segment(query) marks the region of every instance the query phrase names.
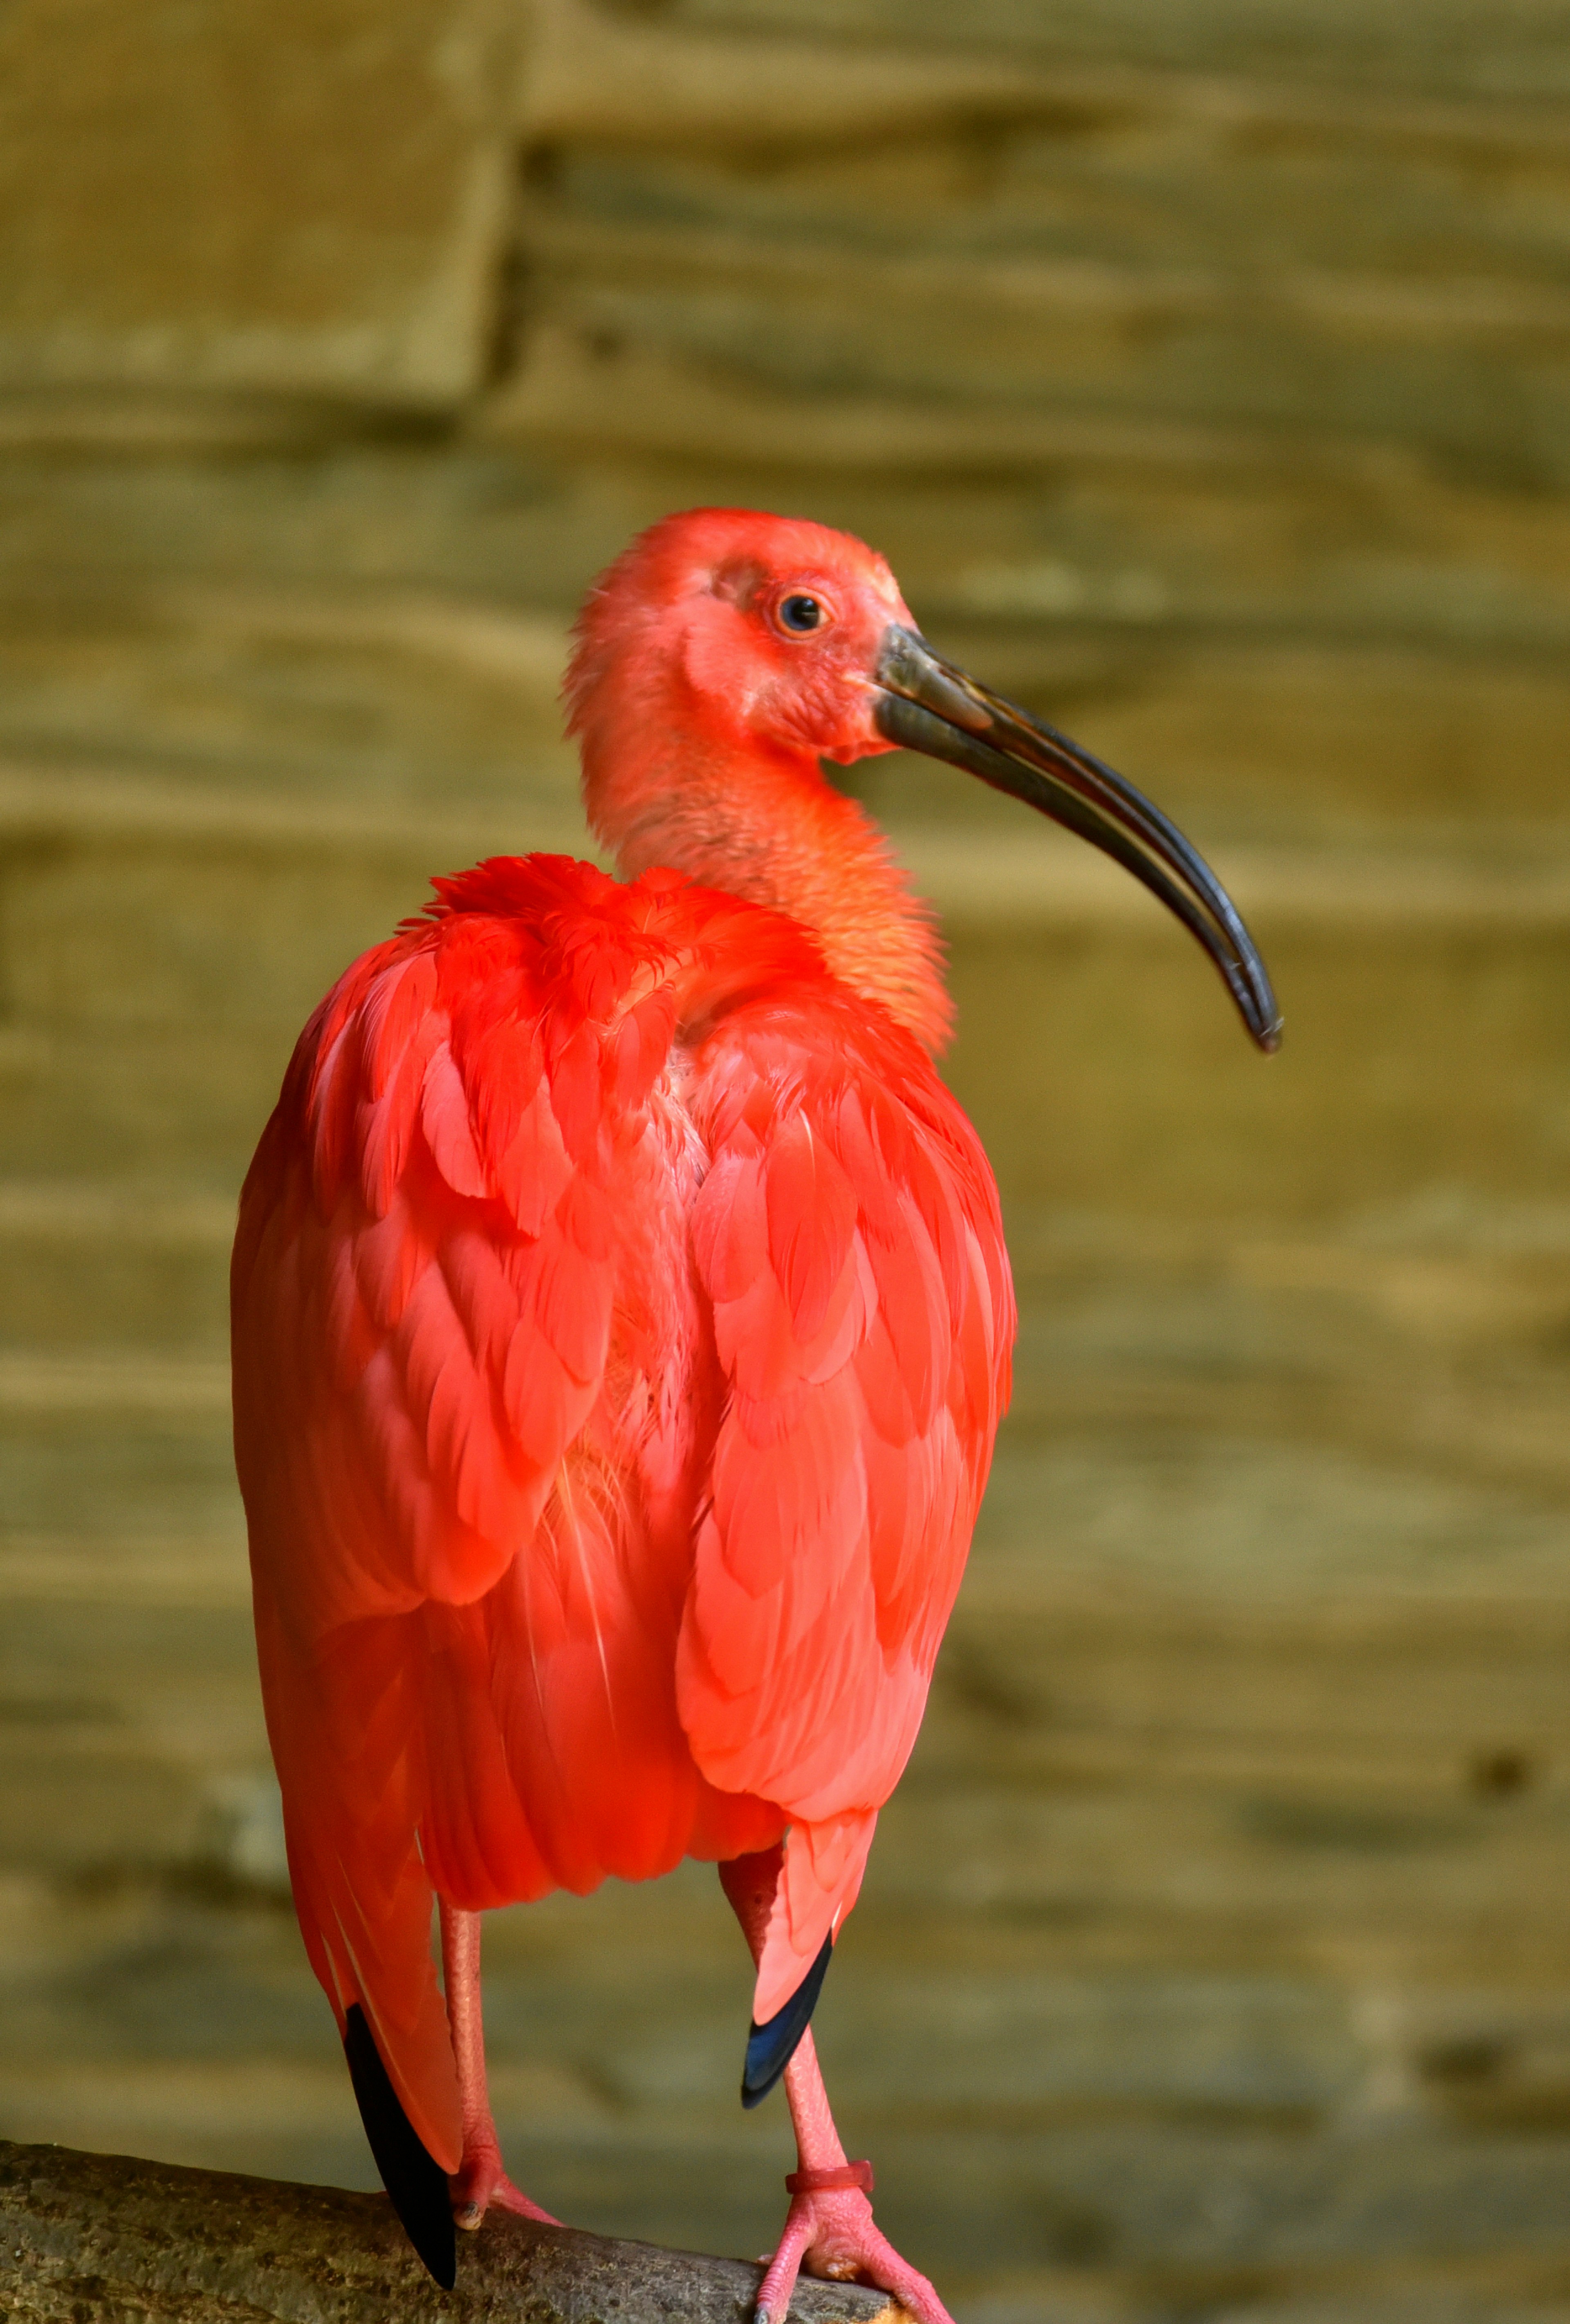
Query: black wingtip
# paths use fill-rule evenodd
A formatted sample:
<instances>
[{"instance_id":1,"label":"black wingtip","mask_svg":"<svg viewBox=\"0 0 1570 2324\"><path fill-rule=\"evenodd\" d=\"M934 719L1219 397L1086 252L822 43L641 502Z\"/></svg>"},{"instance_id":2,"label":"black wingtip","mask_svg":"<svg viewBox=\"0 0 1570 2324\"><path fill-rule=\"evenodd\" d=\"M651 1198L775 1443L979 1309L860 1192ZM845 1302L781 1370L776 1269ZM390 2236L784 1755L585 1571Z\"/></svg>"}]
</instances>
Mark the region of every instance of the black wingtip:
<instances>
[{"instance_id":1,"label":"black wingtip","mask_svg":"<svg viewBox=\"0 0 1570 2324\"><path fill-rule=\"evenodd\" d=\"M833 1950L832 1932L823 1944L806 1977L780 2010L762 2027L753 2022L750 2028L741 2089L742 2105L749 2109L758 2105L781 2077L811 2019Z\"/></svg>"},{"instance_id":2,"label":"black wingtip","mask_svg":"<svg viewBox=\"0 0 1570 2324\"><path fill-rule=\"evenodd\" d=\"M418 2136L397 2096L360 2006L355 2003L346 2013L344 2046L355 2094L373 2155L392 2204L413 2247L436 2282L447 2291L456 2283L456 2232L448 2178Z\"/></svg>"}]
</instances>

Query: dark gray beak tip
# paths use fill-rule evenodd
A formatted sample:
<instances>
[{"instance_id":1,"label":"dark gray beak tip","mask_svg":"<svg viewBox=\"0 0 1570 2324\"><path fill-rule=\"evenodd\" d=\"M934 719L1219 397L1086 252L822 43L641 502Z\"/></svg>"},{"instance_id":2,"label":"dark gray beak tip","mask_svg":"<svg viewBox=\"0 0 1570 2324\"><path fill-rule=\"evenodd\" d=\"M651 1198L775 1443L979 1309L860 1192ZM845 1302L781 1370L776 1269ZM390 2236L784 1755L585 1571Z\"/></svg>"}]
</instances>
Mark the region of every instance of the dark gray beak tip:
<instances>
[{"instance_id":1,"label":"dark gray beak tip","mask_svg":"<svg viewBox=\"0 0 1570 2324\"><path fill-rule=\"evenodd\" d=\"M1266 1056L1279 1048L1282 1022L1264 963L1237 909L1208 865L1168 818L1125 779L1052 727L989 690L937 654L918 633L894 623L885 634L877 671L879 694L873 715L880 733L893 742L958 766L1081 835L1129 870L1187 926L1222 974L1252 1039Z\"/></svg>"}]
</instances>

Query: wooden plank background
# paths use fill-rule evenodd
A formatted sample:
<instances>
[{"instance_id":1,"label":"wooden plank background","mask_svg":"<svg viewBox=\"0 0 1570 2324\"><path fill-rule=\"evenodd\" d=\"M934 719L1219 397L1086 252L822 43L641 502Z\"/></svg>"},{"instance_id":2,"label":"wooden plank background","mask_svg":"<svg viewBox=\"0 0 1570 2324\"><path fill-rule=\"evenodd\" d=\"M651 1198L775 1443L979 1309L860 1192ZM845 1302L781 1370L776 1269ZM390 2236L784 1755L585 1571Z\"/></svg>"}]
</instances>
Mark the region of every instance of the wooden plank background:
<instances>
[{"instance_id":1,"label":"wooden plank background","mask_svg":"<svg viewBox=\"0 0 1570 2324\"><path fill-rule=\"evenodd\" d=\"M999 1165L1023 1302L1019 1392L928 1722L820 2014L852 2147L878 2158L881 2215L971 2323L1541 2324L1570 2315L1570 10L1342 1L925 0L417 0L259 11L20 3L0 30L0 2133L364 2184L370 2175L334 2043L289 1918L249 1646L242 1539L226 1445L222 1281L235 1190L299 1022L338 966L421 899L426 876L496 849L583 844L553 698L572 604L636 525L695 501L801 509L876 540L934 640L1122 765L1193 832L1253 918L1283 992L1288 1046L1269 1067L1250 1055L1193 947L1113 873L943 770L893 758L852 776L945 914L963 1023L949 1069ZM487 1939L499 2112L516 2176L583 2225L754 2252L772 2232L788 2153L777 2109L734 2111L745 1963L708 1874L500 1917Z\"/></svg>"}]
</instances>

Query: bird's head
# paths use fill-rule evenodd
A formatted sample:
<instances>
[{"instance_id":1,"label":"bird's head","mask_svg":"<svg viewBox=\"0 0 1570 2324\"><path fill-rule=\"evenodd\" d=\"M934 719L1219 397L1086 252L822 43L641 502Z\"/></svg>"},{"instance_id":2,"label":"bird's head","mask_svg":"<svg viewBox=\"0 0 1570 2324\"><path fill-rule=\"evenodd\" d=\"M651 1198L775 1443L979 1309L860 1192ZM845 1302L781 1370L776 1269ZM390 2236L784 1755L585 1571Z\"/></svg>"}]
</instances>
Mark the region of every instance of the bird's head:
<instances>
[{"instance_id":1,"label":"bird's head","mask_svg":"<svg viewBox=\"0 0 1570 2324\"><path fill-rule=\"evenodd\" d=\"M809 521L737 510L700 509L666 518L638 537L596 583L579 618L566 687L570 729L582 742L586 803L592 825L631 869L651 860L676 815L700 819L713 810L707 774L774 767L781 776L815 781L819 759L840 763L903 747L954 763L1077 833L1125 865L1184 921L1220 969L1251 1037L1267 1051L1278 1046L1280 1019L1263 963L1228 896L1190 844L1140 791L1087 752L945 660L922 638L884 559L854 537Z\"/></svg>"},{"instance_id":2,"label":"bird's head","mask_svg":"<svg viewBox=\"0 0 1570 2324\"><path fill-rule=\"evenodd\" d=\"M914 626L887 562L855 538L809 521L734 510L706 508L667 518L640 536L597 582L580 617L567 687L572 730L588 739L606 715L623 723L628 703L683 724L688 750L704 742L785 752L842 763L895 747L875 727L876 669L883 639L892 625Z\"/></svg>"}]
</instances>

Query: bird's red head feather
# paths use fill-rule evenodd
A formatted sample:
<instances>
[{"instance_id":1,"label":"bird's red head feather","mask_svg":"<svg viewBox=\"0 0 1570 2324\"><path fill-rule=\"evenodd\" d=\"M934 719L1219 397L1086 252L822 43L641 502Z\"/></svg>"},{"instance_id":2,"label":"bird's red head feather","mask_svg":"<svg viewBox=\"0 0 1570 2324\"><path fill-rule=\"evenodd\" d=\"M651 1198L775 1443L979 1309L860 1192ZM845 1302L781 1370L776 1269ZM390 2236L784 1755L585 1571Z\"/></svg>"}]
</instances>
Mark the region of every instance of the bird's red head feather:
<instances>
[{"instance_id":1,"label":"bird's red head feather","mask_svg":"<svg viewBox=\"0 0 1570 2324\"><path fill-rule=\"evenodd\" d=\"M618 780L637 759L667 781L678 773L665 752L648 752L651 741L679 738L688 766L708 752L780 753L844 762L889 748L872 723L872 679L889 623L911 620L884 558L849 535L808 521L727 509L701 509L669 517L641 534L597 581L580 616L566 688L570 730L583 740L590 817L613 844L619 838Z\"/></svg>"},{"instance_id":2,"label":"bird's red head feather","mask_svg":"<svg viewBox=\"0 0 1570 2324\"><path fill-rule=\"evenodd\" d=\"M820 765L907 746L962 769L1085 836L1141 878L1189 927L1219 969L1251 1035L1268 1052L1279 1042L1279 1015L1263 964L1227 894L1188 842L1125 779L1051 727L946 661L918 632L886 563L856 539L810 521L709 508L670 517L642 534L596 584L581 618L567 688L571 727L582 742L584 798L591 824L629 877L661 863L797 919L813 933L833 973L936 1045L950 1019L932 926L868 817L826 782Z\"/></svg>"},{"instance_id":3,"label":"bird's red head feather","mask_svg":"<svg viewBox=\"0 0 1570 2324\"><path fill-rule=\"evenodd\" d=\"M570 729L581 742L584 799L591 825L629 878L660 864L796 918L812 933L833 973L891 1011L934 1048L946 1039L953 1011L943 988L937 932L868 816L825 780L819 760L845 762L893 748L873 724L878 665L891 627L911 621L887 563L856 539L813 522L737 510L701 509L669 517L642 534L597 581L580 616L566 688Z\"/></svg>"}]
</instances>

